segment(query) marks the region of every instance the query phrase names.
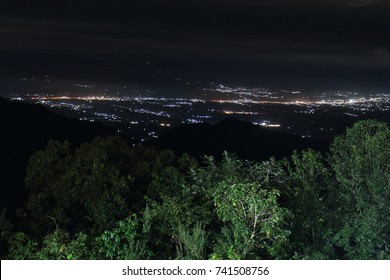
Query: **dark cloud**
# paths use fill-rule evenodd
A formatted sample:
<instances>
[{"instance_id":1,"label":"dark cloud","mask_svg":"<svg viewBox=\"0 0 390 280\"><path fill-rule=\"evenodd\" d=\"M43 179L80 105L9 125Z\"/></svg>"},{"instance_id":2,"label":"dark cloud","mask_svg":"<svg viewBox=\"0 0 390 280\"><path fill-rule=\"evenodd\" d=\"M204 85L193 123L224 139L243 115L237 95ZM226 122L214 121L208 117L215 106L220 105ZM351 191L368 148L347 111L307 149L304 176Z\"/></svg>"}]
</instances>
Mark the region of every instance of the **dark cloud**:
<instances>
[{"instance_id":1,"label":"dark cloud","mask_svg":"<svg viewBox=\"0 0 390 280\"><path fill-rule=\"evenodd\" d=\"M42 1L4 0L0 20L0 75L17 75L30 72L49 72L64 76L86 77L94 79L109 79L164 80L176 75L241 81L260 80L264 77L281 82L293 79L302 82L309 80L344 79L348 82L358 79L373 84L385 81L385 74L390 68L389 54L390 44L390 16L387 1L339 0L258 1L242 0L208 1L204 0L192 1L151 1L105 1L93 0Z\"/></svg>"},{"instance_id":2,"label":"dark cloud","mask_svg":"<svg viewBox=\"0 0 390 280\"><path fill-rule=\"evenodd\" d=\"M390 6L390 5L387 0L345 0L340 2L347 6L352 7L386 7Z\"/></svg>"}]
</instances>

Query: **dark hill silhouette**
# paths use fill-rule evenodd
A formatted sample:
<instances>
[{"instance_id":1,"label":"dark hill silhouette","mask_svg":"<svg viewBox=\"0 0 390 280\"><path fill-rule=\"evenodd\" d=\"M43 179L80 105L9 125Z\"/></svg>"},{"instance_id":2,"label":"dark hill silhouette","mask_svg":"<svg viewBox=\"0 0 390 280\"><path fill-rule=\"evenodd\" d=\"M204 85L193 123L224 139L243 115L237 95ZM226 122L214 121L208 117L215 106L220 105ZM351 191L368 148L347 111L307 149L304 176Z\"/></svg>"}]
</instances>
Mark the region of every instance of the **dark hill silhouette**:
<instances>
[{"instance_id":1,"label":"dark hill silhouette","mask_svg":"<svg viewBox=\"0 0 390 280\"><path fill-rule=\"evenodd\" d=\"M54 113L39 105L35 105L18 102L12 102L0 97L0 129L1 133L0 142L1 155L0 160L0 186L1 190L0 209L4 207L8 209L9 214L13 215L15 208L21 206L25 193L23 188L26 168L30 156L36 151L42 149L46 146L49 139L53 139L62 141L66 140L75 145L91 140L94 136L113 134L113 130L100 123L83 122L75 119L70 119Z\"/></svg>"},{"instance_id":2,"label":"dark hill silhouette","mask_svg":"<svg viewBox=\"0 0 390 280\"><path fill-rule=\"evenodd\" d=\"M294 150L300 150L308 148L324 151L328 149L329 143L322 141L315 141L284 133L276 132L266 128L256 126L250 123L228 118L215 125L207 123L185 125L171 128L163 133L159 138L151 140L147 145L152 145L164 149L171 149L179 154L186 153L198 158L204 155L211 155L219 158L225 150L234 154L243 159L254 160L265 160L272 156L280 159L281 158L290 156Z\"/></svg>"}]
</instances>

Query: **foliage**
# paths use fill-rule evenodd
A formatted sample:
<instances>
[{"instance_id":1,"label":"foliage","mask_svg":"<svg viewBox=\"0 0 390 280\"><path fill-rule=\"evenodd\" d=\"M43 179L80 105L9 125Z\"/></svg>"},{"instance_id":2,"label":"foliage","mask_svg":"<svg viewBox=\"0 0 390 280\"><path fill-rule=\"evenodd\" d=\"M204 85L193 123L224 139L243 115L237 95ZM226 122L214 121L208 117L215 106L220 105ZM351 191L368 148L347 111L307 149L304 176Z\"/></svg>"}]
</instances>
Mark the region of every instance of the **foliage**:
<instances>
[{"instance_id":1,"label":"foliage","mask_svg":"<svg viewBox=\"0 0 390 280\"><path fill-rule=\"evenodd\" d=\"M13 226L7 217L7 213L6 209L2 209L0 216L0 255L1 259L6 253L7 249L7 240L9 240L12 234Z\"/></svg>"},{"instance_id":2,"label":"foliage","mask_svg":"<svg viewBox=\"0 0 390 280\"><path fill-rule=\"evenodd\" d=\"M292 254L298 255L302 258L315 259L326 259L334 257L334 251L331 242L334 216L332 191L335 191L332 173L323 157L320 153L313 150L305 150L300 153L294 152L290 160L286 162L288 173L288 183L283 190L286 206L292 213L294 217L291 221L291 229L292 233L290 239Z\"/></svg>"},{"instance_id":3,"label":"foliage","mask_svg":"<svg viewBox=\"0 0 390 280\"><path fill-rule=\"evenodd\" d=\"M286 242L289 231L284 228L284 220L288 214L287 210L280 207L277 202L277 198L280 193L276 190L266 191L261 185L253 183L228 185L223 183L219 185L215 198L216 211L221 221L227 223L233 231L233 247L238 255L242 258L254 257L255 252L266 257L280 257L283 252L281 249Z\"/></svg>"},{"instance_id":4,"label":"foliage","mask_svg":"<svg viewBox=\"0 0 390 280\"><path fill-rule=\"evenodd\" d=\"M182 234L184 229L188 230L194 226L194 231L197 227L196 224L207 223L210 219L210 213L202 202L206 200L201 191L191 184L181 185L181 188L177 188L176 192L161 194L161 202L155 201L148 198L148 205L150 208L151 230L151 240L150 245L156 253L159 258L171 258L177 251L177 245L184 241L180 238L185 235Z\"/></svg>"},{"instance_id":5,"label":"foliage","mask_svg":"<svg viewBox=\"0 0 390 280\"><path fill-rule=\"evenodd\" d=\"M207 162L206 167L193 173L195 184L206 186L206 191L212 199L213 207L219 221L222 236L226 237L231 230L230 238L217 238L216 246L218 253L213 255L212 258L225 258L229 255L242 258L265 257L280 257L284 254L283 249L286 243L289 232L285 227L285 220L289 216L289 212L278 204L279 193L277 189L285 180L284 173L279 164L272 159L263 163L245 162L225 153L220 164L215 164L213 158L206 158ZM223 246L218 241L223 240ZM222 247L226 248L223 253Z\"/></svg>"},{"instance_id":6,"label":"foliage","mask_svg":"<svg viewBox=\"0 0 390 280\"><path fill-rule=\"evenodd\" d=\"M38 243L30 239L26 234L22 232L19 232L15 234L9 239L8 245L9 251L8 255L8 259L17 260L35 259L38 249Z\"/></svg>"},{"instance_id":7,"label":"foliage","mask_svg":"<svg viewBox=\"0 0 390 280\"><path fill-rule=\"evenodd\" d=\"M147 251L146 244L149 228L147 215L144 215L143 226L140 233L139 228L140 220L134 214L118 222L117 226L110 230L106 230L100 235L96 237L89 236L82 232L78 233L71 238L69 233L61 229L57 228L53 233L46 235L41 244L33 240L25 234L20 232L15 234L9 242L9 253L8 257L12 259L46 259L63 260L92 259L145 259L150 257L151 253Z\"/></svg>"},{"instance_id":8,"label":"foliage","mask_svg":"<svg viewBox=\"0 0 390 280\"><path fill-rule=\"evenodd\" d=\"M3 210L0 216L2 251L7 249L6 258L17 259L208 259L390 259L390 131L386 124L370 120L357 123L344 134L335 139L327 156L312 150L296 151L289 159L258 162L241 160L225 152L220 161L206 156L200 165L188 155L177 157L172 152L141 146L133 147L119 137L99 137L78 147L72 147L66 142L49 141L47 149L34 153L27 169L26 185L29 193L16 233Z\"/></svg>"},{"instance_id":9,"label":"foliage","mask_svg":"<svg viewBox=\"0 0 390 280\"><path fill-rule=\"evenodd\" d=\"M336 198L340 223L338 231L335 237L336 244L344 249L346 253L346 258L358 259L389 258L390 254L390 167L390 131L387 125L373 120L368 120L357 123L343 135L336 138L331 147L332 156L331 161L339 186L338 194Z\"/></svg>"},{"instance_id":10,"label":"foliage","mask_svg":"<svg viewBox=\"0 0 390 280\"><path fill-rule=\"evenodd\" d=\"M87 225L92 223L99 229L112 226L114 221L123 216L126 206L125 194L133 179L123 172L127 143L120 139L115 137L97 138L90 143L84 144L73 152L67 142L63 143L51 141L46 149L38 152L33 155L27 170L26 184L30 191L26 211L32 221L33 233L40 232L48 225L48 217L53 217L61 226L66 228L81 229Z\"/></svg>"},{"instance_id":11,"label":"foliage","mask_svg":"<svg viewBox=\"0 0 390 280\"><path fill-rule=\"evenodd\" d=\"M40 244L21 232L16 233L9 242L9 253L8 258L13 259L40 259L44 260L49 259L59 260L84 259L94 259L94 255L91 250L92 246L90 246L89 241L90 241L88 236L82 232L75 235L73 239L70 240L69 233L61 229L56 229L53 233L46 235L41 244Z\"/></svg>"},{"instance_id":12,"label":"foliage","mask_svg":"<svg viewBox=\"0 0 390 280\"><path fill-rule=\"evenodd\" d=\"M201 223L196 223L191 230L189 227L181 225L178 226L177 239L177 250L179 259L201 260L206 258L206 249L208 234L205 229L205 228Z\"/></svg>"},{"instance_id":13,"label":"foliage","mask_svg":"<svg viewBox=\"0 0 390 280\"><path fill-rule=\"evenodd\" d=\"M180 185L184 178L180 170L186 169L188 165L194 165L194 160L186 155L177 160L171 151L159 151L153 148L148 148L141 146L132 147L124 140L118 137L97 137L92 142L83 144L78 148L73 150L68 143L50 141L46 149L35 153L31 159L27 171L26 184L30 191L24 215L29 222L33 234L39 237L39 233L52 230L51 224L48 216L54 218L60 226L73 232L84 230L93 230L97 232L115 226L116 221L124 218L129 211L139 211L145 207L144 195L148 195L160 201L160 194L174 192Z\"/></svg>"},{"instance_id":14,"label":"foliage","mask_svg":"<svg viewBox=\"0 0 390 280\"><path fill-rule=\"evenodd\" d=\"M99 237L97 239L98 252L101 259L128 259L132 260L139 259L144 259L148 257L147 252L145 247L145 243L140 240L138 235L137 230L139 222L136 216L137 215L133 215L120 222L119 220L118 226L109 231L107 230Z\"/></svg>"}]
</instances>

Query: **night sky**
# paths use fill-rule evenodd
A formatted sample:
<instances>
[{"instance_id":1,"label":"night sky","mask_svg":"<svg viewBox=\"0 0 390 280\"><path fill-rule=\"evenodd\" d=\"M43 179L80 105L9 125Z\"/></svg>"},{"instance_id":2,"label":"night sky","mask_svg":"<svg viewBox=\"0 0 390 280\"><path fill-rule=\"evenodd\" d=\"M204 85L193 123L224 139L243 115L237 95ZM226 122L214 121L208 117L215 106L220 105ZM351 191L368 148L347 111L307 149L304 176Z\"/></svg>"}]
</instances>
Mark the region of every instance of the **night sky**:
<instances>
[{"instance_id":1,"label":"night sky","mask_svg":"<svg viewBox=\"0 0 390 280\"><path fill-rule=\"evenodd\" d=\"M38 1L2 0L0 10L0 78L7 79L48 75L53 78L102 82L168 85L175 82L178 78L191 81L214 82L245 86L250 85L273 87L325 89L345 88L354 89L390 90L390 6L389 1L361 0L274 0L270 1L254 0L196 0L190 1L166 0L162 1L144 0L135 1L69 0L42 0Z\"/></svg>"}]
</instances>

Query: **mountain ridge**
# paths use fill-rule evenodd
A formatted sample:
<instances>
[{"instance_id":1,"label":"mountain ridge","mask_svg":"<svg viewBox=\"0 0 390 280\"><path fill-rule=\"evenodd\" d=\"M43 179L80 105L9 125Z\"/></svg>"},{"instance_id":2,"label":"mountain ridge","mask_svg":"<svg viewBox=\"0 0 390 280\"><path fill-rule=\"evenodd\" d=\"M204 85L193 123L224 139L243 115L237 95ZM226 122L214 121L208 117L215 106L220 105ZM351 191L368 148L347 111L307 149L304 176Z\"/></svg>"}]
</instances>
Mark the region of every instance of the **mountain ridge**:
<instances>
[{"instance_id":1,"label":"mountain ridge","mask_svg":"<svg viewBox=\"0 0 390 280\"><path fill-rule=\"evenodd\" d=\"M236 154L240 158L250 160L265 160L271 157L281 158L290 156L294 150L301 150L310 148L321 151L327 151L329 146L328 141L304 139L301 137L281 132L273 131L272 129L260 127L247 122L231 118L228 118L216 124L205 123L184 125L173 127L163 133L157 138L149 141L145 145L152 145L162 149L170 149L179 154L187 153L197 158L207 155L218 157L225 151Z\"/></svg>"},{"instance_id":2,"label":"mountain ridge","mask_svg":"<svg viewBox=\"0 0 390 280\"><path fill-rule=\"evenodd\" d=\"M0 127L1 131L0 144L0 149L1 155L0 162L0 186L2 194L0 201L0 209L5 208L10 209L12 213L22 202L26 191L24 188L24 180L28 161L32 154L37 151L45 148L49 139L61 141L67 141L75 145L79 145L84 142L92 140L95 136L102 135L110 135L114 133L112 129L98 122L92 123L69 118L52 112L48 109L36 104L30 104L17 101L13 101L0 97Z\"/></svg>"}]
</instances>

